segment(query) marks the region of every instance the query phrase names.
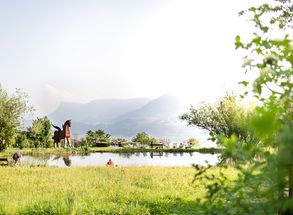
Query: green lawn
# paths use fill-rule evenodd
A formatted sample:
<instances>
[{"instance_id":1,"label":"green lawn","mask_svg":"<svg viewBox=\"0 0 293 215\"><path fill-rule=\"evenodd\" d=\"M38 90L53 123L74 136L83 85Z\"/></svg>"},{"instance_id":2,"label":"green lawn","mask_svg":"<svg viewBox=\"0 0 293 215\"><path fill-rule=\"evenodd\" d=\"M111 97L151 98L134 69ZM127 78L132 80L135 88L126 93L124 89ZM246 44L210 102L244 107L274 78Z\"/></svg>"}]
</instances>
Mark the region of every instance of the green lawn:
<instances>
[{"instance_id":1,"label":"green lawn","mask_svg":"<svg viewBox=\"0 0 293 215\"><path fill-rule=\"evenodd\" d=\"M0 167L0 214L140 214L199 214L199 206L196 202L196 198L203 198L205 192L204 187L204 181L193 181L196 170L193 168L182 168L144 167L110 168L105 167L89 168L76 167L66 168L36 167ZM232 178L235 176L235 171L213 168L213 172L228 171Z\"/></svg>"}]
</instances>

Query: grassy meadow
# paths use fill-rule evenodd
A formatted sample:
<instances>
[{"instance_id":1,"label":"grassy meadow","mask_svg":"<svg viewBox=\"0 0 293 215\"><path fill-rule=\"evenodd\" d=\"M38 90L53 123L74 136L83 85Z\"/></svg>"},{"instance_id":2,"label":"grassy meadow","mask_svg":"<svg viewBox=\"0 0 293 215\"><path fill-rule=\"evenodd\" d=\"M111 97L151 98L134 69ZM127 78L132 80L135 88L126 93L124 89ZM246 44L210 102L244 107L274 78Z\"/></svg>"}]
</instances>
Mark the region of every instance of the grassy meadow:
<instances>
[{"instance_id":1,"label":"grassy meadow","mask_svg":"<svg viewBox=\"0 0 293 215\"><path fill-rule=\"evenodd\" d=\"M188 167L165 168L161 167L133 167L115 168L99 167L93 168L75 167L71 168L39 167L0 167L0 214L140 214L198 214L200 211L200 206L196 201L197 198L203 198L205 193L204 184L207 182L199 180L193 181L197 169ZM222 171L228 172L232 179L237 174L233 171L216 167L208 171L215 173Z\"/></svg>"}]
</instances>

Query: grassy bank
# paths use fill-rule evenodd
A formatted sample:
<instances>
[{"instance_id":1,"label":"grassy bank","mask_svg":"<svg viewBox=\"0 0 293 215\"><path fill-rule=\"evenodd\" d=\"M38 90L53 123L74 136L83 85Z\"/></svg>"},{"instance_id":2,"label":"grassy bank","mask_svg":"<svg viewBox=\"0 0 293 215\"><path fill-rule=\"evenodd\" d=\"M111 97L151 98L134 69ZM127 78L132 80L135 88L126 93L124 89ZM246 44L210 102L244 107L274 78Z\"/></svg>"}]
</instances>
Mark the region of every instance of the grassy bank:
<instances>
[{"instance_id":1,"label":"grassy bank","mask_svg":"<svg viewBox=\"0 0 293 215\"><path fill-rule=\"evenodd\" d=\"M194 168L174 168L148 167L108 168L104 167L96 168L59 168L37 167L32 168L16 167L0 167L0 214L141 214L198 214L199 206L196 202L196 198L203 198L205 192L203 186L205 181L198 181L192 182L196 171ZM235 173L229 169L230 177L234 177ZM220 168L216 168L210 171L219 172Z\"/></svg>"},{"instance_id":2,"label":"grassy bank","mask_svg":"<svg viewBox=\"0 0 293 215\"><path fill-rule=\"evenodd\" d=\"M61 148L56 148L58 149L52 148L26 148L22 149L16 148L9 148L5 150L0 152L0 156L3 157L11 157L16 151L20 151L23 155L47 155L54 154L56 155L61 154L59 155L66 154L71 154L75 153L82 152L82 149L80 148L76 148L72 149L68 148L67 149Z\"/></svg>"}]
</instances>

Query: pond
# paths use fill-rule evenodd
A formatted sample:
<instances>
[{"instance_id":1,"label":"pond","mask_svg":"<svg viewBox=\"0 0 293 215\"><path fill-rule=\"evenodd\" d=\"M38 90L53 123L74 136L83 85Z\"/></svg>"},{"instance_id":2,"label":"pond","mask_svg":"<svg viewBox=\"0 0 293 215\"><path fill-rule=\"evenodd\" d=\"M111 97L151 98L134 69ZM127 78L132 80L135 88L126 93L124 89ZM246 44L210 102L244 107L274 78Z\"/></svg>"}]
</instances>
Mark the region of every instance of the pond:
<instances>
[{"instance_id":1,"label":"pond","mask_svg":"<svg viewBox=\"0 0 293 215\"><path fill-rule=\"evenodd\" d=\"M115 165L120 166L167 166L171 167L176 166L191 166L194 164L205 166L208 164L212 165L216 165L219 161L219 154L212 154L193 152L172 153L168 152L148 152L126 153L116 153L104 152L102 153L92 153L88 155L51 155L46 157L42 157L24 156L22 160L23 165L35 165L54 166L58 167L75 166L105 166L105 165L109 159L113 160Z\"/></svg>"}]
</instances>

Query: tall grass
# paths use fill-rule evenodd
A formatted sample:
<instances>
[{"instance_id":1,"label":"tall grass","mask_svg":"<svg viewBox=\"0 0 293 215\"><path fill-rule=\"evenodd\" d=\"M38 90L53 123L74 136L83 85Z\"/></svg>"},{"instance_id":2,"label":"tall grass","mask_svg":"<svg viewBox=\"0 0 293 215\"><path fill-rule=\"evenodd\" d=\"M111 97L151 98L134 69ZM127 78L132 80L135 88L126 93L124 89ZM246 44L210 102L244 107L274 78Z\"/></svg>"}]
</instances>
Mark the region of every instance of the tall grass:
<instances>
[{"instance_id":1,"label":"tall grass","mask_svg":"<svg viewBox=\"0 0 293 215\"><path fill-rule=\"evenodd\" d=\"M66 168L42 167L28 167L37 165L31 164L24 167L6 167L0 168L0 214L198 214L200 208L196 200L198 198L203 199L205 192L204 188L205 182L201 181L193 181L196 170L193 168L182 168L178 167L174 168L152 167L124 167L118 168L94 167L86 168L82 167ZM33 153L49 155L56 150L51 149L38 149L31 151L23 149L22 153ZM61 149L59 153L71 153L70 151ZM15 149L6 150L6 154L11 154ZM213 171L220 171L216 169Z\"/></svg>"},{"instance_id":2,"label":"tall grass","mask_svg":"<svg viewBox=\"0 0 293 215\"><path fill-rule=\"evenodd\" d=\"M104 167L94 168L79 168L29 167L4 167L0 169L0 214L140 214L197 214L197 209L196 198L202 198L205 192L202 181L198 181L192 182L196 170L192 168L131 167L123 168L108 168Z\"/></svg>"}]
</instances>

